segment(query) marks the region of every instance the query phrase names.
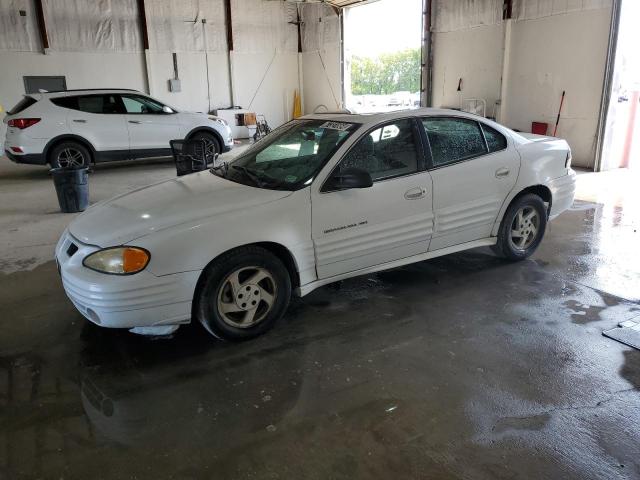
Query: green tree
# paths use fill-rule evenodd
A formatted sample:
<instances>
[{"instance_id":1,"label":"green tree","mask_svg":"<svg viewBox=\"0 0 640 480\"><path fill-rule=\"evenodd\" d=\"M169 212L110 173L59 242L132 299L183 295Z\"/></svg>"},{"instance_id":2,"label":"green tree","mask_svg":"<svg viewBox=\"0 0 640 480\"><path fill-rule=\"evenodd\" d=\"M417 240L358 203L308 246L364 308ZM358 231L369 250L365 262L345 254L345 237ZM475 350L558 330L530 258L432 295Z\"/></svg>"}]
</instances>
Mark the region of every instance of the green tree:
<instances>
[{"instance_id":1,"label":"green tree","mask_svg":"<svg viewBox=\"0 0 640 480\"><path fill-rule=\"evenodd\" d=\"M363 95L367 94L388 95L400 91L418 92L420 88L420 72L421 50L417 48L391 53L383 54L377 57L353 57L351 63L351 86L353 95Z\"/></svg>"}]
</instances>

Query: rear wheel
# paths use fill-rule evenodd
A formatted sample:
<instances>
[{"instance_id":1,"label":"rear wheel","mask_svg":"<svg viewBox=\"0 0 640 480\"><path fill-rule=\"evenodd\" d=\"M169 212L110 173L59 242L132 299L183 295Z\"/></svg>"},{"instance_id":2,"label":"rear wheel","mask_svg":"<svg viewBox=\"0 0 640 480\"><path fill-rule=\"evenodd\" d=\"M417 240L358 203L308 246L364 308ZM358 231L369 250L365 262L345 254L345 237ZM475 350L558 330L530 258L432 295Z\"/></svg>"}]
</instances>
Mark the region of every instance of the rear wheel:
<instances>
[{"instance_id":1,"label":"rear wheel","mask_svg":"<svg viewBox=\"0 0 640 480\"><path fill-rule=\"evenodd\" d=\"M547 215L545 203L540 197L534 194L525 194L514 201L509 207L501 223L497 241L493 251L508 259L516 261L525 259L533 254L542 240L546 229Z\"/></svg>"},{"instance_id":2,"label":"rear wheel","mask_svg":"<svg viewBox=\"0 0 640 480\"><path fill-rule=\"evenodd\" d=\"M239 340L253 338L269 330L286 311L291 295L291 281L288 271L282 262L267 250L260 247L242 247L226 254L211 264L204 273L204 278L196 298L196 316L205 328L216 337L231 340Z\"/></svg>"},{"instance_id":3,"label":"rear wheel","mask_svg":"<svg viewBox=\"0 0 640 480\"><path fill-rule=\"evenodd\" d=\"M90 152L85 146L77 142L67 141L68 142L63 142L53 147L49 154L49 162L52 168L75 168L88 166L90 162Z\"/></svg>"},{"instance_id":4,"label":"rear wheel","mask_svg":"<svg viewBox=\"0 0 640 480\"><path fill-rule=\"evenodd\" d=\"M190 139L197 140L203 140L205 144L205 156L207 161L207 165L211 165L214 162L216 155L221 153L221 145L216 136L211 133L207 132L196 132Z\"/></svg>"}]
</instances>

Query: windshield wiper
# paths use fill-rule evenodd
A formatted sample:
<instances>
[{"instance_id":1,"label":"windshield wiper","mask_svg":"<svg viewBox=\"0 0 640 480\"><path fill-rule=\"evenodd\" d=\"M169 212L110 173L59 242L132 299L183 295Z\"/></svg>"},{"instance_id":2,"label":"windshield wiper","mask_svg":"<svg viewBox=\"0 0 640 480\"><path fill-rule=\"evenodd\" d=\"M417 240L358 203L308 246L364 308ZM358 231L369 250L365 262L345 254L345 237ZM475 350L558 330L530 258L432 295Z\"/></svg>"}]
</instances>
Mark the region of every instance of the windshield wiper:
<instances>
[{"instance_id":1,"label":"windshield wiper","mask_svg":"<svg viewBox=\"0 0 640 480\"><path fill-rule=\"evenodd\" d=\"M214 174L219 171L222 172L222 177L226 178L228 171L229 166L228 162L223 162L220 165L211 167L209 171Z\"/></svg>"},{"instance_id":2,"label":"windshield wiper","mask_svg":"<svg viewBox=\"0 0 640 480\"><path fill-rule=\"evenodd\" d=\"M264 186L264 182L252 171L247 168L248 167L242 166L232 165L232 168L236 170L240 171L245 174L245 176L252 180L260 189Z\"/></svg>"}]
</instances>

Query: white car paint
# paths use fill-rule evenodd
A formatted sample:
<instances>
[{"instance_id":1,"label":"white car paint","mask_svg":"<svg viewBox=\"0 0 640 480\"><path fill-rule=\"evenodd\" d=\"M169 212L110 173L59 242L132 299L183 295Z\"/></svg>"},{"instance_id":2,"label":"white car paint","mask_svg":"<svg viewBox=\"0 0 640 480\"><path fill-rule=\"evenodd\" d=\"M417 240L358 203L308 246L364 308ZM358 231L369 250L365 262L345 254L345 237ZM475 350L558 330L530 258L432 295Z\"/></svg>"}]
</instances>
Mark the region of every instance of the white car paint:
<instances>
[{"instance_id":1,"label":"white car paint","mask_svg":"<svg viewBox=\"0 0 640 480\"><path fill-rule=\"evenodd\" d=\"M216 136L222 151L228 151L234 146L230 126L220 118L202 113L181 112L172 107L165 113L155 114L135 113L93 113L73 108L65 108L54 103L56 99L102 95L113 95L118 97L137 96L149 99L160 105L164 104L140 92L122 89L93 89L31 94L24 96L36 102L17 113L9 113L4 120L4 124L16 119L37 118L38 122L24 129L8 126L4 146L7 156L16 163L45 164L49 161L47 154L56 143L63 140L79 140L86 144L92 152L95 161L170 155L169 140L182 139L197 131L206 131Z\"/></svg>"},{"instance_id":2,"label":"white car paint","mask_svg":"<svg viewBox=\"0 0 640 480\"><path fill-rule=\"evenodd\" d=\"M65 291L81 313L100 326L129 328L173 325L189 322L196 285L204 268L217 257L238 246L260 243L276 244L289 251L298 274L296 294L305 295L322 285L357 275L395 267L475 247L495 244L498 227L511 200L527 187L546 187L552 192L550 219L572 206L576 176L567 163L571 151L564 140L549 138L528 138L491 121L464 112L424 109L410 111L371 115L311 115L303 118L360 124L356 131L339 147L308 185L296 191L271 190L234 183L205 171L149 186L95 205L76 218L62 236L55 251ZM478 121L501 132L507 139L507 149L443 167L376 182L371 188L324 192L320 189L345 154L372 129L387 122L412 117L460 117ZM147 249L152 256L147 268L138 274L123 276L102 274L82 266L83 258L99 249L119 245L130 245ZM80 249L70 257L66 252L73 241Z\"/></svg>"}]
</instances>

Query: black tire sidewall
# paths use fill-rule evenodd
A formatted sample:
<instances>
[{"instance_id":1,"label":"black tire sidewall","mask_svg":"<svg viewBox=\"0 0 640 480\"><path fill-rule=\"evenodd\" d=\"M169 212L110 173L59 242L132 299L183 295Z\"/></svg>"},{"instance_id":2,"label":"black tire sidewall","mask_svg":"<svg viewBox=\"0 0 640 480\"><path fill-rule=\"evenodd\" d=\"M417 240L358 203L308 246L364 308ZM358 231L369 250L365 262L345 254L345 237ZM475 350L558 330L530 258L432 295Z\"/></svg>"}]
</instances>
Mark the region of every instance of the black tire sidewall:
<instances>
[{"instance_id":1,"label":"black tire sidewall","mask_svg":"<svg viewBox=\"0 0 640 480\"><path fill-rule=\"evenodd\" d=\"M217 338L235 341L253 338L262 334L271 328L285 313L289 303L291 294L291 281L288 270L282 262L269 251L260 247L243 247L230 252L213 262L205 271L203 280L197 294L196 316L205 329ZM275 304L267 317L254 326L244 329L231 326L225 323L217 309L217 298L225 278L237 268L255 266L265 268L273 275L277 290Z\"/></svg>"},{"instance_id":2,"label":"black tire sidewall","mask_svg":"<svg viewBox=\"0 0 640 480\"><path fill-rule=\"evenodd\" d=\"M60 168L60 166L57 159L60 152L61 151L67 148L73 148L81 152L84 158L84 162L82 166L85 167L89 166L91 158L91 153L85 146L80 143L70 141L60 143L52 148L49 154L49 163L52 168Z\"/></svg>"},{"instance_id":3,"label":"black tire sidewall","mask_svg":"<svg viewBox=\"0 0 640 480\"><path fill-rule=\"evenodd\" d=\"M533 254L543 239L546 230L547 218L547 213L545 203L538 195L532 194L525 194L518 198L510 205L501 224L500 231L498 236L497 249L506 259L518 261L526 259ZM526 205L536 209L540 218L540 223L537 236L533 243L525 250L519 250L514 247L510 240L510 231L512 223L517 212Z\"/></svg>"}]
</instances>

